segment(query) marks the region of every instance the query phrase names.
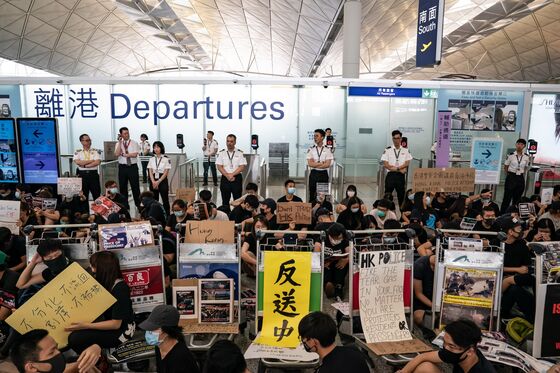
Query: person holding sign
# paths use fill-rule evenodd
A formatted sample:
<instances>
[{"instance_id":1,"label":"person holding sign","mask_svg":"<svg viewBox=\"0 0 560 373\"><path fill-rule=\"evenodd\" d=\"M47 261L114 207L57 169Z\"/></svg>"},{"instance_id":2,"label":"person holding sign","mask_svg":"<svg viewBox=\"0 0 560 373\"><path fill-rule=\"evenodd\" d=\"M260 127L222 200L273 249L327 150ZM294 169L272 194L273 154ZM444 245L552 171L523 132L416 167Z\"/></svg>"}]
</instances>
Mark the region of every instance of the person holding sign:
<instances>
[{"instance_id":1,"label":"person holding sign","mask_svg":"<svg viewBox=\"0 0 560 373\"><path fill-rule=\"evenodd\" d=\"M218 169L222 175L220 187L222 201L222 205L228 206L232 195L234 200L240 198L242 193L242 173L246 166L247 162L242 151L236 148L236 136L232 134L229 134L226 139L227 149L223 149L219 152L216 160L216 164Z\"/></svg>"},{"instance_id":2,"label":"person holding sign","mask_svg":"<svg viewBox=\"0 0 560 373\"><path fill-rule=\"evenodd\" d=\"M314 145L308 149L306 158L307 160L307 164L311 170L309 176L309 191L308 202L314 202L317 198L316 193L317 187L317 183L329 183L329 176L327 171L334 159L333 154L330 149L326 148L323 143L325 136L325 131L321 129L316 129L314 132L314 139L315 145Z\"/></svg>"},{"instance_id":3,"label":"person holding sign","mask_svg":"<svg viewBox=\"0 0 560 373\"><path fill-rule=\"evenodd\" d=\"M504 188L504 195L501 206L502 215L511 204L516 205L522 196L525 188L525 180L524 176L530 164L530 157L524 151L526 144L526 140L521 138L516 141L516 151L510 154L507 158L504 164L504 170L507 176L506 176Z\"/></svg>"},{"instance_id":4,"label":"person holding sign","mask_svg":"<svg viewBox=\"0 0 560 373\"><path fill-rule=\"evenodd\" d=\"M78 167L77 174L82 180L82 190L87 199L89 197L90 191L94 201L100 196L101 192L100 182L98 170L98 167L101 162L99 154L96 149L91 148L91 140L88 134L82 134L79 138L81 144L84 148L76 150L73 157L73 161Z\"/></svg>"},{"instance_id":5,"label":"person holding sign","mask_svg":"<svg viewBox=\"0 0 560 373\"><path fill-rule=\"evenodd\" d=\"M59 274L63 271L71 264L69 259L64 255L61 241L57 239L48 239L40 242L37 248L37 252L32 258L29 264L27 265L17 281L16 286L19 289L26 289L33 285L47 283L54 279ZM42 273L32 274L36 266L42 262L48 267L41 272Z\"/></svg>"},{"instance_id":6,"label":"person holding sign","mask_svg":"<svg viewBox=\"0 0 560 373\"><path fill-rule=\"evenodd\" d=\"M140 203L139 173L138 166L138 156L140 152L140 145L135 141L130 139L129 131L127 127L123 127L119 129L118 141L115 150L114 155L118 157L118 172L120 191L122 195L128 198L128 185L130 182L133 198L137 209L139 209Z\"/></svg>"},{"instance_id":7,"label":"person holding sign","mask_svg":"<svg viewBox=\"0 0 560 373\"><path fill-rule=\"evenodd\" d=\"M408 149L401 146L402 134L399 130L394 130L392 133L392 137L393 145L386 148L381 158L387 173L385 181L385 189L384 193L392 193L396 189L399 205L403 204L405 192L405 176L409 164L412 159L412 157Z\"/></svg>"},{"instance_id":8,"label":"person holding sign","mask_svg":"<svg viewBox=\"0 0 560 373\"><path fill-rule=\"evenodd\" d=\"M169 198L169 186L168 175L171 168L171 161L165 154L165 148L162 142L156 140L153 144L153 150L154 156L150 159L147 167L149 171L150 185L150 190L153 192L155 201L159 200L159 196L161 192L162 203L167 215L170 213Z\"/></svg>"},{"instance_id":9,"label":"person holding sign","mask_svg":"<svg viewBox=\"0 0 560 373\"><path fill-rule=\"evenodd\" d=\"M71 332L68 338L68 344L78 355L85 351L93 342L104 348L114 348L131 339L135 331L134 316L130 294L130 289L123 279L118 258L112 251L101 251L93 254L90 258L91 269L96 280L108 291L116 298L116 302L108 310L103 313L103 317L104 321L96 321L89 323L75 323L64 329Z\"/></svg>"},{"instance_id":10,"label":"person holding sign","mask_svg":"<svg viewBox=\"0 0 560 373\"><path fill-rule=\"evenodd\" d=\"M203 145L202 149L204 154L203 169L204 169L203 178L203 186L208 186L208 169L211 169L214 186L218 185L217 179L216 164L216 155L218 151L218 142L213 139L214 133L213 131L207 131L207 137L203 139Z\"/></svg>"}]
</instances>

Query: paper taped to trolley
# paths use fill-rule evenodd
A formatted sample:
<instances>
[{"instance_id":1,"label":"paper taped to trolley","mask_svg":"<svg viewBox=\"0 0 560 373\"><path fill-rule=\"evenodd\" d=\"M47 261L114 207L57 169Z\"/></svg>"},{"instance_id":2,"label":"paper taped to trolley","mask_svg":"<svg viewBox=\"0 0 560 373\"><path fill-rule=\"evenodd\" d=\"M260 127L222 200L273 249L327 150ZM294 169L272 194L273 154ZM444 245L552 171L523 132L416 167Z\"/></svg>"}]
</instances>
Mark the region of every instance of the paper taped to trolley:
<instances>
[{"instance_id":1,"label":"paper taped to trolley","mask_svg":"<svg viewBox=\"0 0 560 373\"><path fill-rule=\"evenodd\" d=\"M20 201L0 201L0 227L4 227L9 228L12 234L19 235L19 228L16 223L20 217Z\"/></svg>"},{"instance_id":2,"label":"paper taped to trolley","mask_svg":"<svg viewBox=\"0 0 560 373\"><path fill-rule=\"evenodd\" d=\"M474 192L475 172L476 172L474 168L418 168L414 170L413 177L413 192L423 191L428 192Z\"/></svg>"}]
</instances>

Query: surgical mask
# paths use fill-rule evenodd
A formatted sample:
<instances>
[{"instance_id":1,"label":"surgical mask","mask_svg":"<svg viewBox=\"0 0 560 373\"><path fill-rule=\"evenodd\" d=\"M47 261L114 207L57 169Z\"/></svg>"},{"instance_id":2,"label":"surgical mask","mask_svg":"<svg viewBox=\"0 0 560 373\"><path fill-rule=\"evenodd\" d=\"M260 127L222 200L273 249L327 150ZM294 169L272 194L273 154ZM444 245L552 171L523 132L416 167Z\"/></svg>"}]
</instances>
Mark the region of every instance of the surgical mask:
<instances>
[{"instance_id":1,"label":"surgical mask","mask_svg":"<svg viewBox=\"0 0 560 373\"><path fill-rule=\"evenodd\" d=\"M410 201L414 201L414 194L410 194L409 196L408 194L408 198Z\"/></svg>"},{"instance_id":2,"label":"surgical mask","mask_svg":"<svg viewBox=\"0 0 560 373\"><path fill-rule=\"evenodd\" d=\"M483 204L486 204L490 202L492 200L488 198L482 198L481 200Z\"/></svg>"},{"instance_id":3,"label":"surgical mask","mask_svg":"<svg viewBox=\"0 0 560 373\"><path fill-rule=\"evenodd\" d=\"M385 217L386 215L387 214L383 211L379 210L377 212L377 216L381 218Z\"/></svg>"},{"instance_id":4,"label":"surgical mask","mask_svg":"<svg viewBox=\"0 0 560 373\"><path fill-rule=\"evenodd\" d=\"M15 197L16 199L20 199L21 197L21 195L19 191L16 191L15 193Z\"/></svg>"},{"instance_id":5,"label":"surgical mask","mask_svg":"<svg viewBox=\"0 0 560 373\"><path fill-rule=\"evenodd\" d=\"M352 213L356 213L361 209L357 208L351 208L351 211Z\"/></svg>"},{"instance_id":6,"label":"surgical mask","mask_svg":"<svg viewBox=\"0 0 560 373\"><path fill-rule=\"evenodd\" d=\"M429 206L431 205L431 197L427 196L425 200L426 200L426 205Z\"/></svg>"},{"instance_id":7,"label":"surgical mask","mask_svg":"<svg viewBox=\"0 0 560 373\"><path fill-rule=\"evenodd\" d=\"M45 364L50 364L51 368L49 371L40 371L38 372L51 373L63 373L66 367L66 362L63 354L61 353L60 353L50 359L36 362L38 363Z\"/></svg>"},{"instance_id":8,"label":"surgical mask","mask_svg":"<svg viewBox=\"0 0 560 373\"><path fill-rule=\"evenodd\" d=\"M296 193L296 189L295 187L291 187L286 190L288 190L288 194L291 194L292 195Z\"/></svg>"},{"instance_id":9,"label":"surgical mask","mask_svg":"<svg viewBox=\"0 0 560 373\"><path fill-rule=\"evenodd\" d=\"M110 190L109 190L111 194L117 194L119 190L117 189L119 188L110 188Z\"/></svg>"},{"instance_id":10,"label":"surgical mask","mask_svg":"<svg viewBox=\"0 0 560 373\"><path fill-rule=\"evenodd\" d=\"M68 260L67 259L64 255L60 255L59 257L46 261L44 261L44 263L51 271L54 275L58 275L60 273L66 268L68 264Z\"/></svg>"},{"instance_id":11,"label":"surgical mask","mask_svg":"<svg viewBox=\"0 0 560 373\"><path fill-rule=\"evenodd\" d=\"M458 364L467 358L466 357L466 356L462 358L461 356L466 352L466 350L458 353L453 352L443 348L438 353L439 357L444 363L453 364Z\"/></svg>"},{"instance_id":12,"label":"surgical mask","mask_svg":"<svg viewBox=\"0 0 560 373\"><path fill-rule=\"evenodd\" d=\"M353 191L347 191L347 195L350 199L351 198L355 196L355 192Z\"/></svg>"},{"instance_id":13,"label":"surgical mask","mask_svg":"<svg viewBox=\"0 0 560 373\"><path fill-rule=\"evenodd\" d=\"M162 343L159 340L159 334L158 332L150 331L146 331L145 334L145 339L148 345L155 346L157 346Z\"/></svg>"},{"instance_id":14,"label":"surgical mask","mask_svg":"<svg viewBox=\"0 0 560 373\"><path fill-rule=\"evenodd\" d=\"M177 211L173 211L173 212L176 217L182 217L184 214L185 213L181 210Z\"/></svg>"},{"instance_id":15,"label":"surgical mask","mask_svg":"<svg viewBox=\"0 0 560 373\"><path fill-rule=\"evenodd\" d=\"M383 237L383 243L386 244L391 244L396 243L397 239L396 237Z\"/></svg>"}]
</instances>

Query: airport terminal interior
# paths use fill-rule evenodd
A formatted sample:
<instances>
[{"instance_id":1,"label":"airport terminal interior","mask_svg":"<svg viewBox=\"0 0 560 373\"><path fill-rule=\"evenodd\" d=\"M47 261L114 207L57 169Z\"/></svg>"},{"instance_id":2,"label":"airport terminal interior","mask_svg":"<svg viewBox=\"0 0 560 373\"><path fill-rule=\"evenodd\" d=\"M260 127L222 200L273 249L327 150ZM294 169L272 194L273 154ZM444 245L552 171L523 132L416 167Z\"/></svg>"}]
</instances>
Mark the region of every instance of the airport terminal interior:
<instances>
[{"instance_id":1,"label":"airport terminal interior","mask_svg":"<svg viewBox=\"0 0 560 373\"><path fill-rule=\"evenodd\" d=\"M89 373L122 372L180 373L349 372L560 373L560 0L0 0L0 373L64 372Z\"/></svg>"}]
</instances>

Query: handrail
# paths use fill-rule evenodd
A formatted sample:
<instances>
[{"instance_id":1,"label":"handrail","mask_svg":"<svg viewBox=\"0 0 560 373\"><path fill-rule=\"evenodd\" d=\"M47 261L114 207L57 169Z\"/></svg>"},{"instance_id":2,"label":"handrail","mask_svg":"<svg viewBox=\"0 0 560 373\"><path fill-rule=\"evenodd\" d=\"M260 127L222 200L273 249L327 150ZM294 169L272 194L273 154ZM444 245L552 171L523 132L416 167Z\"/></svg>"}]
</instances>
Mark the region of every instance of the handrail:
<instances>
[{"instance_id":1,"label":"handrail","mask_svg":"<svg viewBox=\"0 0 560 373\"><path fill-rule=\"evenodd\" d=\"M342 200L341 195L343 195L344 191L344 186L345 170L344 166L341 163L337 162L335 164L335 169L336 171L332 173L336 174L337 180L337 186L336 190L337 194L336 197L336 201L339 202ZM333 180L332 181L334 185L334 175L333 176Z\"/></svg>"},{"instance_id":2,"label":"handrail","mask_svg":"<svg viewBox=\"0 0 560 373\"><path fill-rule=\"evenodd\" d=\"M195 187L195 183L198 188L198 182L197 177L199 173L199 163L197 158L191 158L183 162L178 165L177 168L179 171L179 187ZM185 175L183 175L183 169L187 169ZM184 182L188 180L190 181L188 183ZM196 169L196 175L195 172L195 167Z\"/></svg>"},{"instance_id":3,"label":"handrail","mask_svg":"<svg viewBox=\"0 0 560 373\"><path fill-rule=\"evenodd\" d=\"M268 183L268 168L267 163L265 158L263 157L259 166L259 189L260 193L266 195L266 191Z\"/></svg>"}]
</instances>

